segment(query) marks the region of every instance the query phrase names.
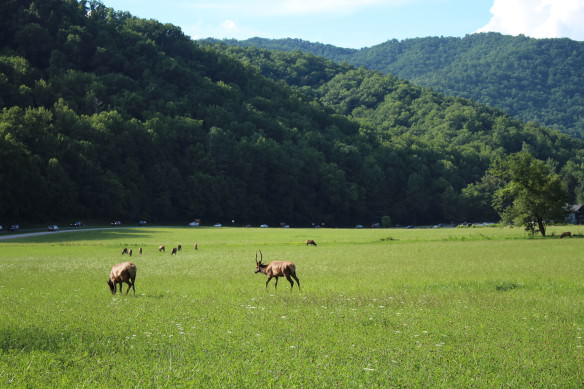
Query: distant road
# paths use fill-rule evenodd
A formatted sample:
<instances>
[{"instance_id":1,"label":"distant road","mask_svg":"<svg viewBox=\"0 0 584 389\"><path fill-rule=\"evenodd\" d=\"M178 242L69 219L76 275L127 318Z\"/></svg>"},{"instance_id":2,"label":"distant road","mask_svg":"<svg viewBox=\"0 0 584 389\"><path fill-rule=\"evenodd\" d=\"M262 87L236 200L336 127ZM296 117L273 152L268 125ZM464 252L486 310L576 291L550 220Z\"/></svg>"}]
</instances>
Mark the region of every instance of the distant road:
<instances>
[{"instance_id":1,"label":"distant road","mask_svg":"<svg viewBox=\"0 0 584 389\"><path fill-rule=\"evenodd\" d=\"M134 228L132 227L109 227L111 228L104 227L101 228L69 229L54 231L35 232L16 234L4 235L0 235L0 241L3 240L15 239L22 238L39 236L56 234L72 232L91 231L104 230L118 229L129 228Z\"/></svg>"}]
</instances>

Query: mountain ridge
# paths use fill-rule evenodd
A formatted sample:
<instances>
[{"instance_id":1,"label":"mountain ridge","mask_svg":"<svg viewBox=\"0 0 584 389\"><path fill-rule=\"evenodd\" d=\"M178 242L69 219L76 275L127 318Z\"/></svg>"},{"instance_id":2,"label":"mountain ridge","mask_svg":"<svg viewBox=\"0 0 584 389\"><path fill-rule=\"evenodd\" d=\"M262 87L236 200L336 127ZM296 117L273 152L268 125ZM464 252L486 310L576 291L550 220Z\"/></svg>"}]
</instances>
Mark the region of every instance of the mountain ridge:
<instances>
[{"instance_id":1,"label":"mountain ridge","mask_svg":"<svg viewBox=\"0 0 584 389\"><path fill-rule=\"evenodd\" d=\"M299 50L356 66L361 66L412 81L419 85L433 88L448 95L463 97L498 108L524 121L535 121L579 137L584 137L584 78L579 69L584 68L584 43L566 39L538 39L521 36L514 37L495 33L480 33L461 37L434 37L391 40L367 48L357 49L337 49L333 46L290 39L272 40L260 38L240 42L228 41L224 43L290 51Z\"/></svg>"}]
</instances>

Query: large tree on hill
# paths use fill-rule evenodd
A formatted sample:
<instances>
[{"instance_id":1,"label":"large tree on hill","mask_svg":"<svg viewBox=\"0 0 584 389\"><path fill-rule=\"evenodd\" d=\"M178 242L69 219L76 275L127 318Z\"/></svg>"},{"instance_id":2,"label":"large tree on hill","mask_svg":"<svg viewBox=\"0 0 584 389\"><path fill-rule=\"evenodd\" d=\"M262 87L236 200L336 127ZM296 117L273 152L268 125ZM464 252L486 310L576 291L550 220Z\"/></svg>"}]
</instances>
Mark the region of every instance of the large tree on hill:
<instances>
[{"instance_id":1,"label":"large tree on hill","mask_svg":"<svg viewBox=\"0 0 584 389\"><path fill-rule=\"evenodd\" d=\"M564 221L566 212L567 193L559 175L553 172L552 168L543 161L536 159L529 152L524 151L511 155L491 168L488 174L497 176L506 183L493 194L493 206L499 213L503 222L512 222L519 225L523 225L534 234L538 229L542 236L546 236L546 224L555 221Z\"/></svg>"}]
</instances>

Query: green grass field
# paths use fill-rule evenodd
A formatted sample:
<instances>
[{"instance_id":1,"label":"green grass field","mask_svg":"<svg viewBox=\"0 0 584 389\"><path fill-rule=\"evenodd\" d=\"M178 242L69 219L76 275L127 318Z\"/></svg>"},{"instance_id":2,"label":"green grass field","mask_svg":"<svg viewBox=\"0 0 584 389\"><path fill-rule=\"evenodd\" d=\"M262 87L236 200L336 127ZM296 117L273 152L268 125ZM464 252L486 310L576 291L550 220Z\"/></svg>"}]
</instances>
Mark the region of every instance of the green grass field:
<instances>
[{"instance_id":1,"label":"green grass field","mask_svg":"<svg viewBox=\"0 0 584 389\"><path fill-rule=\"evenodd\" d=\"M127 387L280 387L289 388L354 387L372 388L431 387L458 388L582 388L584 382L584 237L529 239L521 229L480 228L472 229L346 229L137 228L87 232L82 231L0 242L0 387L68 388ZM303 289L290 291L288 282L281 278L277 290L264 288L266 276L254 273L256 249L261 249L265 260L294 260ZM122 248L132 247L137 268L136 296L112 296L106 284L111 265L129 259L120 255ZM183 251L172 257L168 249L182 243ZM304 239L316 239L319 247L305 247ZM572 232L584 236L584 228L568 227ZM567 227L551 227L556 236ZM158 253L159 244L166 244L167 253ZM136 255L139 247L145 248L142 256Z\"/></svg>"}]
</instances>

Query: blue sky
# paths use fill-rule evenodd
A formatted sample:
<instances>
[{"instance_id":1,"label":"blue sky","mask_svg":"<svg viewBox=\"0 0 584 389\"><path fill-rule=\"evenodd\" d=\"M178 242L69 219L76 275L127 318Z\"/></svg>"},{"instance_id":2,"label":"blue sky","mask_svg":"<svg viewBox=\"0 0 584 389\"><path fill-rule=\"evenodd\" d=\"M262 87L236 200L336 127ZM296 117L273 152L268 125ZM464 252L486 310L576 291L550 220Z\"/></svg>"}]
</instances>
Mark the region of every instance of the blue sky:
<instances>
[{"instance_id":1,"label":"blue sky","mask_svg":"<svg viewBox=\"0 0 584 389\"><path fill-rule=\"evenodd\" d=\"M479 31L494 31L513 35L522 34L535 37L567 37L577 40L584 40L584 0L245 0L101 0L106 5L120 11L128 11L138 17L155 19L161 22L175 24L194 39L210 37L244 39L256 36L268 38L298 38L314 42L326 43L341 47L358 48L371 46L393 39L433 36L462 36Z\"/></svg>"}]
</instances>

